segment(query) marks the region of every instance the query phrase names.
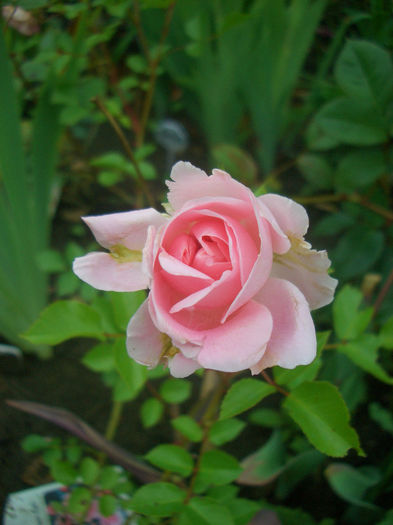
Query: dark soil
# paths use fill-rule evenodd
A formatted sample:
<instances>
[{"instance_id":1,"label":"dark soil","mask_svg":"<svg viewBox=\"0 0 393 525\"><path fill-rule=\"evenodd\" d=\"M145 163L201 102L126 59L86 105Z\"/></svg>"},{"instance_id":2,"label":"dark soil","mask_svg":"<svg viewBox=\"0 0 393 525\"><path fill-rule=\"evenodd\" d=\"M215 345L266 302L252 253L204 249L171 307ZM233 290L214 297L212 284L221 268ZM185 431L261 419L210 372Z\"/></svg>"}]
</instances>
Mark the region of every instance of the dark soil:
<instances>
[{"instance_id":1,"label":"dark soil","mask_svg":"<svg viewBox=\"0 0 393 525\"><path fill-rule=\"evenodd\" d=\"M64 408L76 414L98 431L104 434L111 406L111 392L102 382L99 375L90 371L80 363L80 359L88 345L86 340L78 343L74 342L62 345L56 349L54 357L47 360L40 360L31 355L25 356L22 370L18 372L0 369L0 510L3 507L7 494L51 481L46 470L35 455L26 453L22 450L20 443L25 436L32 433L49 436L69 437L68 433L49 422L7 406L6 399L27 400ZM156 432L165 437L162 429L145 432L141 426L134 406L131 402L125 407L122 422L117 432L115 440L118 444L137 454L142 454L159 441Z\"/></svg>"}]
</instances>

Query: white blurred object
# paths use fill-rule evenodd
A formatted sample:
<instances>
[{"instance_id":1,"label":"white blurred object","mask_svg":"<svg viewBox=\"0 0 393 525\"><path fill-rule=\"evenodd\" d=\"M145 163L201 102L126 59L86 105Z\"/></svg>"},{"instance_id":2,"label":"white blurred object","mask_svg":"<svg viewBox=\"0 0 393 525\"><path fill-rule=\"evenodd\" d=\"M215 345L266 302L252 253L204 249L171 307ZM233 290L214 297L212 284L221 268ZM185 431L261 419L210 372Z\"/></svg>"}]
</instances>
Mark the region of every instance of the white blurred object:
<instances>
[{"instance_id":1,"label":"white blurred object","mask_svg":"<svg viewBox=\"0 0 393 525\"><path fill-rule=\"evenodd\" d=\"M31 12L27 11L21 7L10 5L4 5L2 8L2 15L6 22L6 24L15 29L20 33L27 36L31 36L39 31L39 26L37 21Z\"/></svg>"}]
</instances>

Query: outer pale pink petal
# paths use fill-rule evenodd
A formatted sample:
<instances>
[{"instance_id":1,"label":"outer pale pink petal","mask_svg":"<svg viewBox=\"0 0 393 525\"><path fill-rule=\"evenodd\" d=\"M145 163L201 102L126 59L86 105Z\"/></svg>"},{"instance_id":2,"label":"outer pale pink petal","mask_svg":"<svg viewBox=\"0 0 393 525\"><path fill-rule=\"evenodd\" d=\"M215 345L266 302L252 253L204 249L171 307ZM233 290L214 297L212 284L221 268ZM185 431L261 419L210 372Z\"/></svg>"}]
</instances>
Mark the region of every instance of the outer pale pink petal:
<instances>
[{"instance_id":1,"label":"outer pale pink petal","mask_svg":"<svg viewBox=\"0 0 393 525\"><path fill-rule=\"evenodd\" d=\"M158 227L167 222L167 218L152 208L147 209L125 212L96 216L84 217L83 219L92 231L98 243L107 248L117 244L121 244L132 250L142 250L145 245L149 226L153 226Z\"/></svg>"},{"instance_id":2,"label":"outer pale pink petal","mask_svg":"<svg viewBox=\"0 0 393 525\"><path fill-rule=\"evenodd\" d=\"M174 210L179 210L186 202L205 197L231 197L248 201L253 195L251 191L245 186L232 178L229 174L220 170L213 170L213 174L209 177L206 173L187 162L177 162L172 169L171 176L172 181L167 181L167 185L169 189L168 200Z\"/></svg>"},{"instance_id":3,"label":"outer pale pink petal","mask_svg":"<svg viewBox=\"0 0 393 525\"><path fill-rule=\"evenodd\" d=\"M259 197L258 201L269 208L281 229L286 235L298 237L303 237L308 230L309 222L307 213L304 207L292 200L282 196L274 194L267 194Z\"/></svg>"},{"instance_id":4,"label":"outer pale pink petal","mask_svg":"<svg viewBox=\"0 0 393 525\"><path fill-rule=\"evenodd\" d=\"M216 328L206 331L203 346L197 358L198 362L205 368L228 372L237 372L251 367L260 361L265 351L266 345L270 338L272 329L272 317L268 309L263 305L254 301L250 301L239 310L229 319L224 323Z\"/></svg>"},{"instance_id":5,"label":"outer pale pink petal","mask_svg":"<svg viewBox=\"0 0 393 525\"><path fill-rule=\"evenodd\" d=\"M277 365L285 368L292 369L298 365L306 365L312 362L316 355L316 340L315 329L307 301L299 289L290 282L280 279L270 278L255 299L259 301L269 309L273 318L273 330L265 353L259 363L251 368L253 374L258 373L265 368Z\"/></svg>"},{"instance_id":6,"label":"outer pale pink petal","mask_svg":"<svg viewBox=\"0 0 393 525\"><path fill-rule=\"evenodd\" d=\"M163 347L162 336L153 323L148 308L148 300L146 299L139 308L130 321L127 328L127 339L126 344L129 355L137 362L150 367L154 367L159 363Z\"/></svg>"},{"instance_id":7,"label":"outer pale pink petal","mask_svg":"<svg viewBox=\"0 0 393 525\"><path fill-rule=\"evenodd\" d=\"M329 276L327 272L331 264L328 258L326 251L320 251L312 250L310 244L302 240L294 238L292 244L290 251L282 255L275 255L272 270L272 276L288 280L297 286L306 298L309 304L311 310L327 305L333 300L334 292L337 285L337 280Z\"/></svg>"},{"instance_id":8,"label":"outer pale pink petal","mask_svg":"<svg viewBox=\"0 0 393 525\"><path fill-rule=\"evenodd\" d=\"M183 378L188 376L192 374L196 370L201 367L197 361L188 358L184 356L180 353L177 353L173 358L169 359L168 364L169 369L172 376L178 378Z\"/></svg>"},{"instance_id":9,"label":"outer pale pink petal","mask_svg":"<svg viewBox=\"0 0 393 525\"><path fill-rule=\"evenodd\" d=\"M129 292L140 290L147 288L149 280L148 276L142 271L142 266L141 262L119 262L108 253L100 252L92 252L84 256L75 259L73 265L73 271L80 279L99 290Z\"/></svg>"}]
</instances>

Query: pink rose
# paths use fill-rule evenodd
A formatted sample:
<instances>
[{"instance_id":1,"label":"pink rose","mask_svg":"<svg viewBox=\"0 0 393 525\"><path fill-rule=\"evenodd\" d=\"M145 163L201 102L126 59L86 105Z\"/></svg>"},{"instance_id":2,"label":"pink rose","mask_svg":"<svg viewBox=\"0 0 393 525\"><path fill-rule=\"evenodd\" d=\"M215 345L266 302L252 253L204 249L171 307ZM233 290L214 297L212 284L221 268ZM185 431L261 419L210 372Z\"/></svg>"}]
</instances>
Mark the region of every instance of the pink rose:
<instances>
[{"instance_id":1,"label":"pink rose","mask_svg":"<svg viewBox=\"0 0 393 525\"><path fill-rule=\"evenodd\" d=\"M254 375L267 367L277 365L287 368L308 364L314 359L316 351L315 328L309 311L331 303L337 282L327 274L330 262L325 251L317 252L303 239L308 227L308 216L303 207L285 197L269 194L256 198L250 190L221 170L214 170L211 176L185 162L178 162L172 170L168 196L167 216L151 209L84 218L96 238L111 253L91 253L74 261L74 271L81 279L102 290L129 291L150 288L149 296L130 321L127 332L128 353L139 363L152 367L163 361L167 362L173 377L185 377L200 367L234 373L249 368Z\"/></svg>"}]
</instances>

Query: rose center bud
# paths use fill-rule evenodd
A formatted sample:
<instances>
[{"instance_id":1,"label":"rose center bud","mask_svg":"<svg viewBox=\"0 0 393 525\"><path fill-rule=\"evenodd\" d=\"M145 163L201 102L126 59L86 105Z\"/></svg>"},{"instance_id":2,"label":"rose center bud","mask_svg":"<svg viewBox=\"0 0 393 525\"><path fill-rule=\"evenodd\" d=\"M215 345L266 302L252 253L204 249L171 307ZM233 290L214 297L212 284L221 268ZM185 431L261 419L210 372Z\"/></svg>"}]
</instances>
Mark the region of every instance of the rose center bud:
<instances>
[{"instance_id":1,"label":"rose center bud","mask_svg":"<svg viewBox=\"0 0 393 525\"><path fill-rule=\"evenodd\" d=\"M226 243L219 239L207 235L201 237L199 243L199 248L196 252L192 264L193 267L215 279L218 279L224 271L232 268L232 266L228 256L228 248Z\"/></svg>"}]
</instances>

